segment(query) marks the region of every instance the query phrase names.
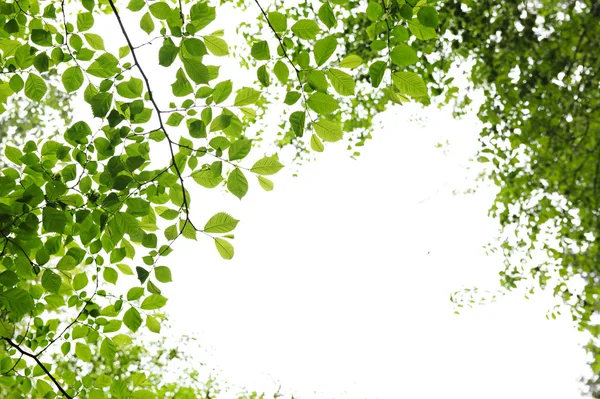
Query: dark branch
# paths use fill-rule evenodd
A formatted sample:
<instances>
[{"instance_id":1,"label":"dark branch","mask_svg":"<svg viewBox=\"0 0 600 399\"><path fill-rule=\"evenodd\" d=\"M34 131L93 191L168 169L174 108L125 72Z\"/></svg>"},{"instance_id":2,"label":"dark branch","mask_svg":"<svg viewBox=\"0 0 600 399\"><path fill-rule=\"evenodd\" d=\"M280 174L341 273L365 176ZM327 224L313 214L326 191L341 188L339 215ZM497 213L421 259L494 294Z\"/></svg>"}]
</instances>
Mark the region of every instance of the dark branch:
<instances>
[{"instance_id":1,"label":"dark branch","mask_svg":"<svg viewBox=\"0 0 600 399\"><path fill-rule=\"evenodd\" d=\"M175 160L174 146L175 142L172 140L167 132L162 119L162 113L153 95L148 78L136 56L135 49L129 37L119 14L114 4L113 0L108 0L111 8L114 13L124 37L125 37L127 44L130 49L135 64L140 72L145 83L149 98L156 112L159 121L160 127L167 139L172 160L173 166L178 176L181 186L184 210L186 214L186 219L189 219L189 208L187 196L185 189L183 177Z\"/></svg>"},{"instance_id":2,"label":"dark branch","mask_svg":"<svg viewBox=\"0 0 600 399\"><path fill-rule=\"evenodd\" d=\"M62 387L56 379L50 372L43 363L39 360L37 356L28 352L24 351L21 347L13 342L8 338L4 338L7 343L14 348L24 356L28 357L34 360L37 364L44 372L53 382L58 389L62 395L69 399L73 399L73 397L68 394Z\"/></svg>"}]
</instances>

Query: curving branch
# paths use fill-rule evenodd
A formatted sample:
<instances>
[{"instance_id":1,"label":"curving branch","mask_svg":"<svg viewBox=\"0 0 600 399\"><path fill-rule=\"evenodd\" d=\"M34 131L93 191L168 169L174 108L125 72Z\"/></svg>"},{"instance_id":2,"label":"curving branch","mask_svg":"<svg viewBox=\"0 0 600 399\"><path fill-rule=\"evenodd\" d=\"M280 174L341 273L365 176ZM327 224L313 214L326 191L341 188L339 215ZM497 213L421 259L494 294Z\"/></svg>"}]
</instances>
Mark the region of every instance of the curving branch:
<instances>
[{"instance_id":1,"label":"curving branch","mask_svg":"<svg viewBox=\"0 0 600 399\"><path fill-rule=\"evenodd\" d=\"M149 80L138 59L135 52L136 48L132 43L129 37L113 0L107 0L117 20L124 37L130 50L136 66L143 78L148 94L149 99L158 117L160 128L166 136L168 143L173 166L175 170L181 185L183 200L183 206L186 217L186 222L191 222L189 219L189 203L185 189L183 176L175 160L174 142L167 132L162 117L162 113L154 97Z\"/></svg>"},{"instance_id":2,"label":"curving branch","mask_svg":"<svg viewBox=\"0 0 600 399\"><path fill-rule=\"evenodd\" d=\"M73 397L69 395L56 379L39 359L37 356L24 350L17 344L8 338L3 338L7 343L14 348L24 356L28 357L34 360L37 364L52 381L55 385L62 395L68 399L73 399Z\"/></svg>"}]
</instances>

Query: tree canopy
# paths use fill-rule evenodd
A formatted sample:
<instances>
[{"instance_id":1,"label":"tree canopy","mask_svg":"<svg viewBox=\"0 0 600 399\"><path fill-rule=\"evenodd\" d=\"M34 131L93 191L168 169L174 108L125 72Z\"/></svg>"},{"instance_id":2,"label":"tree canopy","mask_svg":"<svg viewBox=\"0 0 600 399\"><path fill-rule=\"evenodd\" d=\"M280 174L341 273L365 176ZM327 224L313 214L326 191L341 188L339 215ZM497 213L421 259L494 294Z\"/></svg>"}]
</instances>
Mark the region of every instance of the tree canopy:
<instances>
[{"instance_id":1,"label":"tree canopy","mask_svg":"<svg viewBox=\"0 0 600 399\"><path fill-rule=\"evenodd\" d=\"M241 200L253 184L273 191L272 176L284 168L285 156L291 152L295 161L308 159L341 141L355 158L374 131L373 118L388 107L410 101L454 106L458 116L470 107L472 97L482 93L485 100L477 113L484 123L479 161L489 163L489 176L500 188L491 212L497 216L505 233L506 268L500 277L507 290L523 283L550 287L571 308L574 320L596 338L600 332L591 317L599 307L596 260L600 252L596 186L600 169L596 43L600 32L600 5L595 1L542 1L532 2L406 0L247 1L0 0L0 110L3 121L0 138L22 130L21 138L5 144L6 165L1 168L0 187L0 380L7 397L130 398L201 398L203 393L175 385L167 389L147 374L141 379L139 358L127 372L116 373L113 366L136 347L130 336L143 329L160 335L167 300L159 287L171 282L171 271L165 260L177 239L209 239L224 260L234 257L233 233L239 221L224 211L198 221L189 188L192 183L206 189L224 188ZM469 65L469 88L462 90L454 84L453 67ZM51 125L44 111L55 108L66 127ZM85 103L85 112L70 113L68 103ZM579 293L570 284L576 277L585 280L585 288ZM237 12L247 17L233 27L227 21ZM543 264L534 264L535 251L547 254ZM593 341L588 350L598 358L600 353ZM591 365L597 375L600 363L596 358ZM594 395L598 380L589 381Z\"/></svg>"}]
</instances>

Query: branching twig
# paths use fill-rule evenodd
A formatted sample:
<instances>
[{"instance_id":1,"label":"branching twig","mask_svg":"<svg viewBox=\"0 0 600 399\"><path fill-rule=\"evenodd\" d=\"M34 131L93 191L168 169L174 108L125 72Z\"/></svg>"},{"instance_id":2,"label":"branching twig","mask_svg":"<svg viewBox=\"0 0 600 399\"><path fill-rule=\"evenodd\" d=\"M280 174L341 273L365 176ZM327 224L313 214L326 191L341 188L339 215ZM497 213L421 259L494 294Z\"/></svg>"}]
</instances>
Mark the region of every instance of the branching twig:
<instances>
[{"instance_id":1,"label":"branching twig","mask_svg":"<svg viewBox=\"0 0 600 399\"><path fill-rule=\"evenodd\" d=\"M56 379L50 372L43 363L39 360L37 356L24 350L18 345L8 338L3 338L7 343L14 348L24 356L28 357L34 360L37 364L44 372L53 382L58 389L62 395L69 399L73 399L73 397L69 395Z\"/></svg>"},{"instance_id":2,"label":"branching twig","mask_svg":"<svg viewBox=\"0 0 600 399\"><path fill-rule=\"evenodd\" d=\"M110 6L116 17L121 30L131 51L134 62L140 72L145 83L149 99L155 110L159 121L160 127L167 139L172 160L172 163L180 181L183 199L184 212L186 213L186 219L189 220L189 206L187 196L185 189L183 177L175 160L174 146L175 142L172 140L167 132L162 119L162 113L153 95L148 78L136 56L135 48L132 44L119 14L114 4L113 0L108 0Z\"/></svg>"}]
</instances>

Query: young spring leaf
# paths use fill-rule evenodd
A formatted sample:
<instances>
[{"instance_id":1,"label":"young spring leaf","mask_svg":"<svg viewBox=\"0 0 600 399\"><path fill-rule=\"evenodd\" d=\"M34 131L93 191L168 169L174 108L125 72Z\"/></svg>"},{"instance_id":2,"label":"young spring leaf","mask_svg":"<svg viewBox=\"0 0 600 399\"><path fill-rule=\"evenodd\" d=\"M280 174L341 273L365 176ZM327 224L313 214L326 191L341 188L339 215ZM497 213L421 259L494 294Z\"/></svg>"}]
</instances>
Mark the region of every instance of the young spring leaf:
<instances>
[{"instance_id":1,"label":"young spring leaf","mask_svg":"<svg viewBox=\"0 0 600 399\"><path fill-rule=\"evenodd\" d=\"M343 68L353 69L359 67L363 62L362 58L359 56L354 54L350 54L345 57L340 61L339 66Z\"/></svg>"},{"instance_id":2,"label":"young spring leaf","mask_svg":"<svg viewBox=\"0 0 600 399\"><path fill-rule=\"evenodd\" d=\"M331 113L335 111L339 108L339 103L330 95L319 92L315 92L309 97L307 101L307 105L314 111L322 115L326 115Z\"/></svg>"},{"instance_id":3,"label":"young spring leaf","mask_svg":"<svg viewBox=\"0 0 600 399\"><path fill-rule=\"evenodd\" d=\"M241 199L245 196L248 190L248 183L246 178L242 171L238 168L235 168L228 177L227 182L227 187L232 194Z\"/></svg>"},{"instance_id":4,"label":"young spring leaf","mask_svg":"<svg viewBox=\"0 0 600 399\"><path fill-rule=\"evenodd\" d=\"M420 76L413 72L396 72L392 74L392 80L395 86L397 87L401 94L404 94L409 96L415 98L427 97L427 90L426 86L424 82Z\"/></svg>"},{"instance_id":5,"label":"young spring leaf","mask_svg":"<svg viewBox=\"0 0 600 399\"><path fill-rule=\"evenodd\" d=\"M315 38L320 31L318 24L314 20L302 19L294 24L291 28L292 32L300 39L311 40Z\"/></svg>"},{"instance_id":6,"label":"young spring leaf","mask_svg":"<svg viewBox=\"0 0 600 399\"><path fill-rule=\"evenodd\" d=\"M264 157L258 161L251 167L251 172L262 175L271 175L275 174L281 170L283 166L276 158L272 157Z\"/></svg>"},{"instance_id":7,"label":"young spring leaf","mask_svg":"<svg viewBox=\"0 0 600 399\"><path fill-rule=\"evenodd\" d=\"M315 43L314 50L314 57L318 67L319 66L323 65L331 56L335 51L337 47L337 40L335 36L331 35L319 40Z\"/></svg>"},{"instance_id":8,"label":"young spring leaf","mask_svg":"<svg viewBox=\"0 0 600 399\"><path fill-rule=\"evenodd\" d=\"M344 72L338 69L331 68L327 71L327 75L331 83L334 88L340 95L347 96L354 95L355 91L355 81L351 76Z\"/></svg>"},{"instance_id":9,"label":"young spring leaf","mask_svg":"<svg viewBox=\"0 0 600 399\"><path fill-rule=\"evenodd\" d=\"M313 127L318 136L322 139L327 142L332 142L339 141L343 137L343 133L339 124L339 122L335 122L325 119L321 119L313 123Z\"/></svg>"},{"instance_id":10,"label":"young spring leaf","mask_svg":"<svg viewBox=\"0 0 600 399\"><path fill-rule=\"evenodd\" d=\"M78 66L68 67L63 73L62 76L62 82L67 92L73 92L77 90L83 85L84 77L80 67Z\"/></svg>"},{"instance_id":11,"label":"young spring leaf","mask_svg":"<svg viewBox=\"0 0 600 399\"><path fill-rule=\"evenodd\" d=\"M25 95L30 99L35 101L39 101L43 98L47 91L47 86L44 80L40 77L34 73L30 73L25 83Z\"/></svg>"},{"instance_id":12,"label":"young spring leaf","mask_svg":"<svg viewBox=\"0 0 600 399\"><path fill-rule=\"evenodd\" d=\"M214 241L218 252L223 259L229 260L233 258L234 254L234 249L231 243L225 239L221 238L215 238Z\"/></svg>"},{"instance_id":13,"label":"young spring leaf","mask_svg":"<svg viewBox=\"0 0 600 399\"><path fill-rule=\"evenodd\" d=\"M224 212L219 212L210 218L205 224L204 231L208 233L227 233L234 230L237 225L239 221L228 214Z\"/></svg>"}]
</instances>

